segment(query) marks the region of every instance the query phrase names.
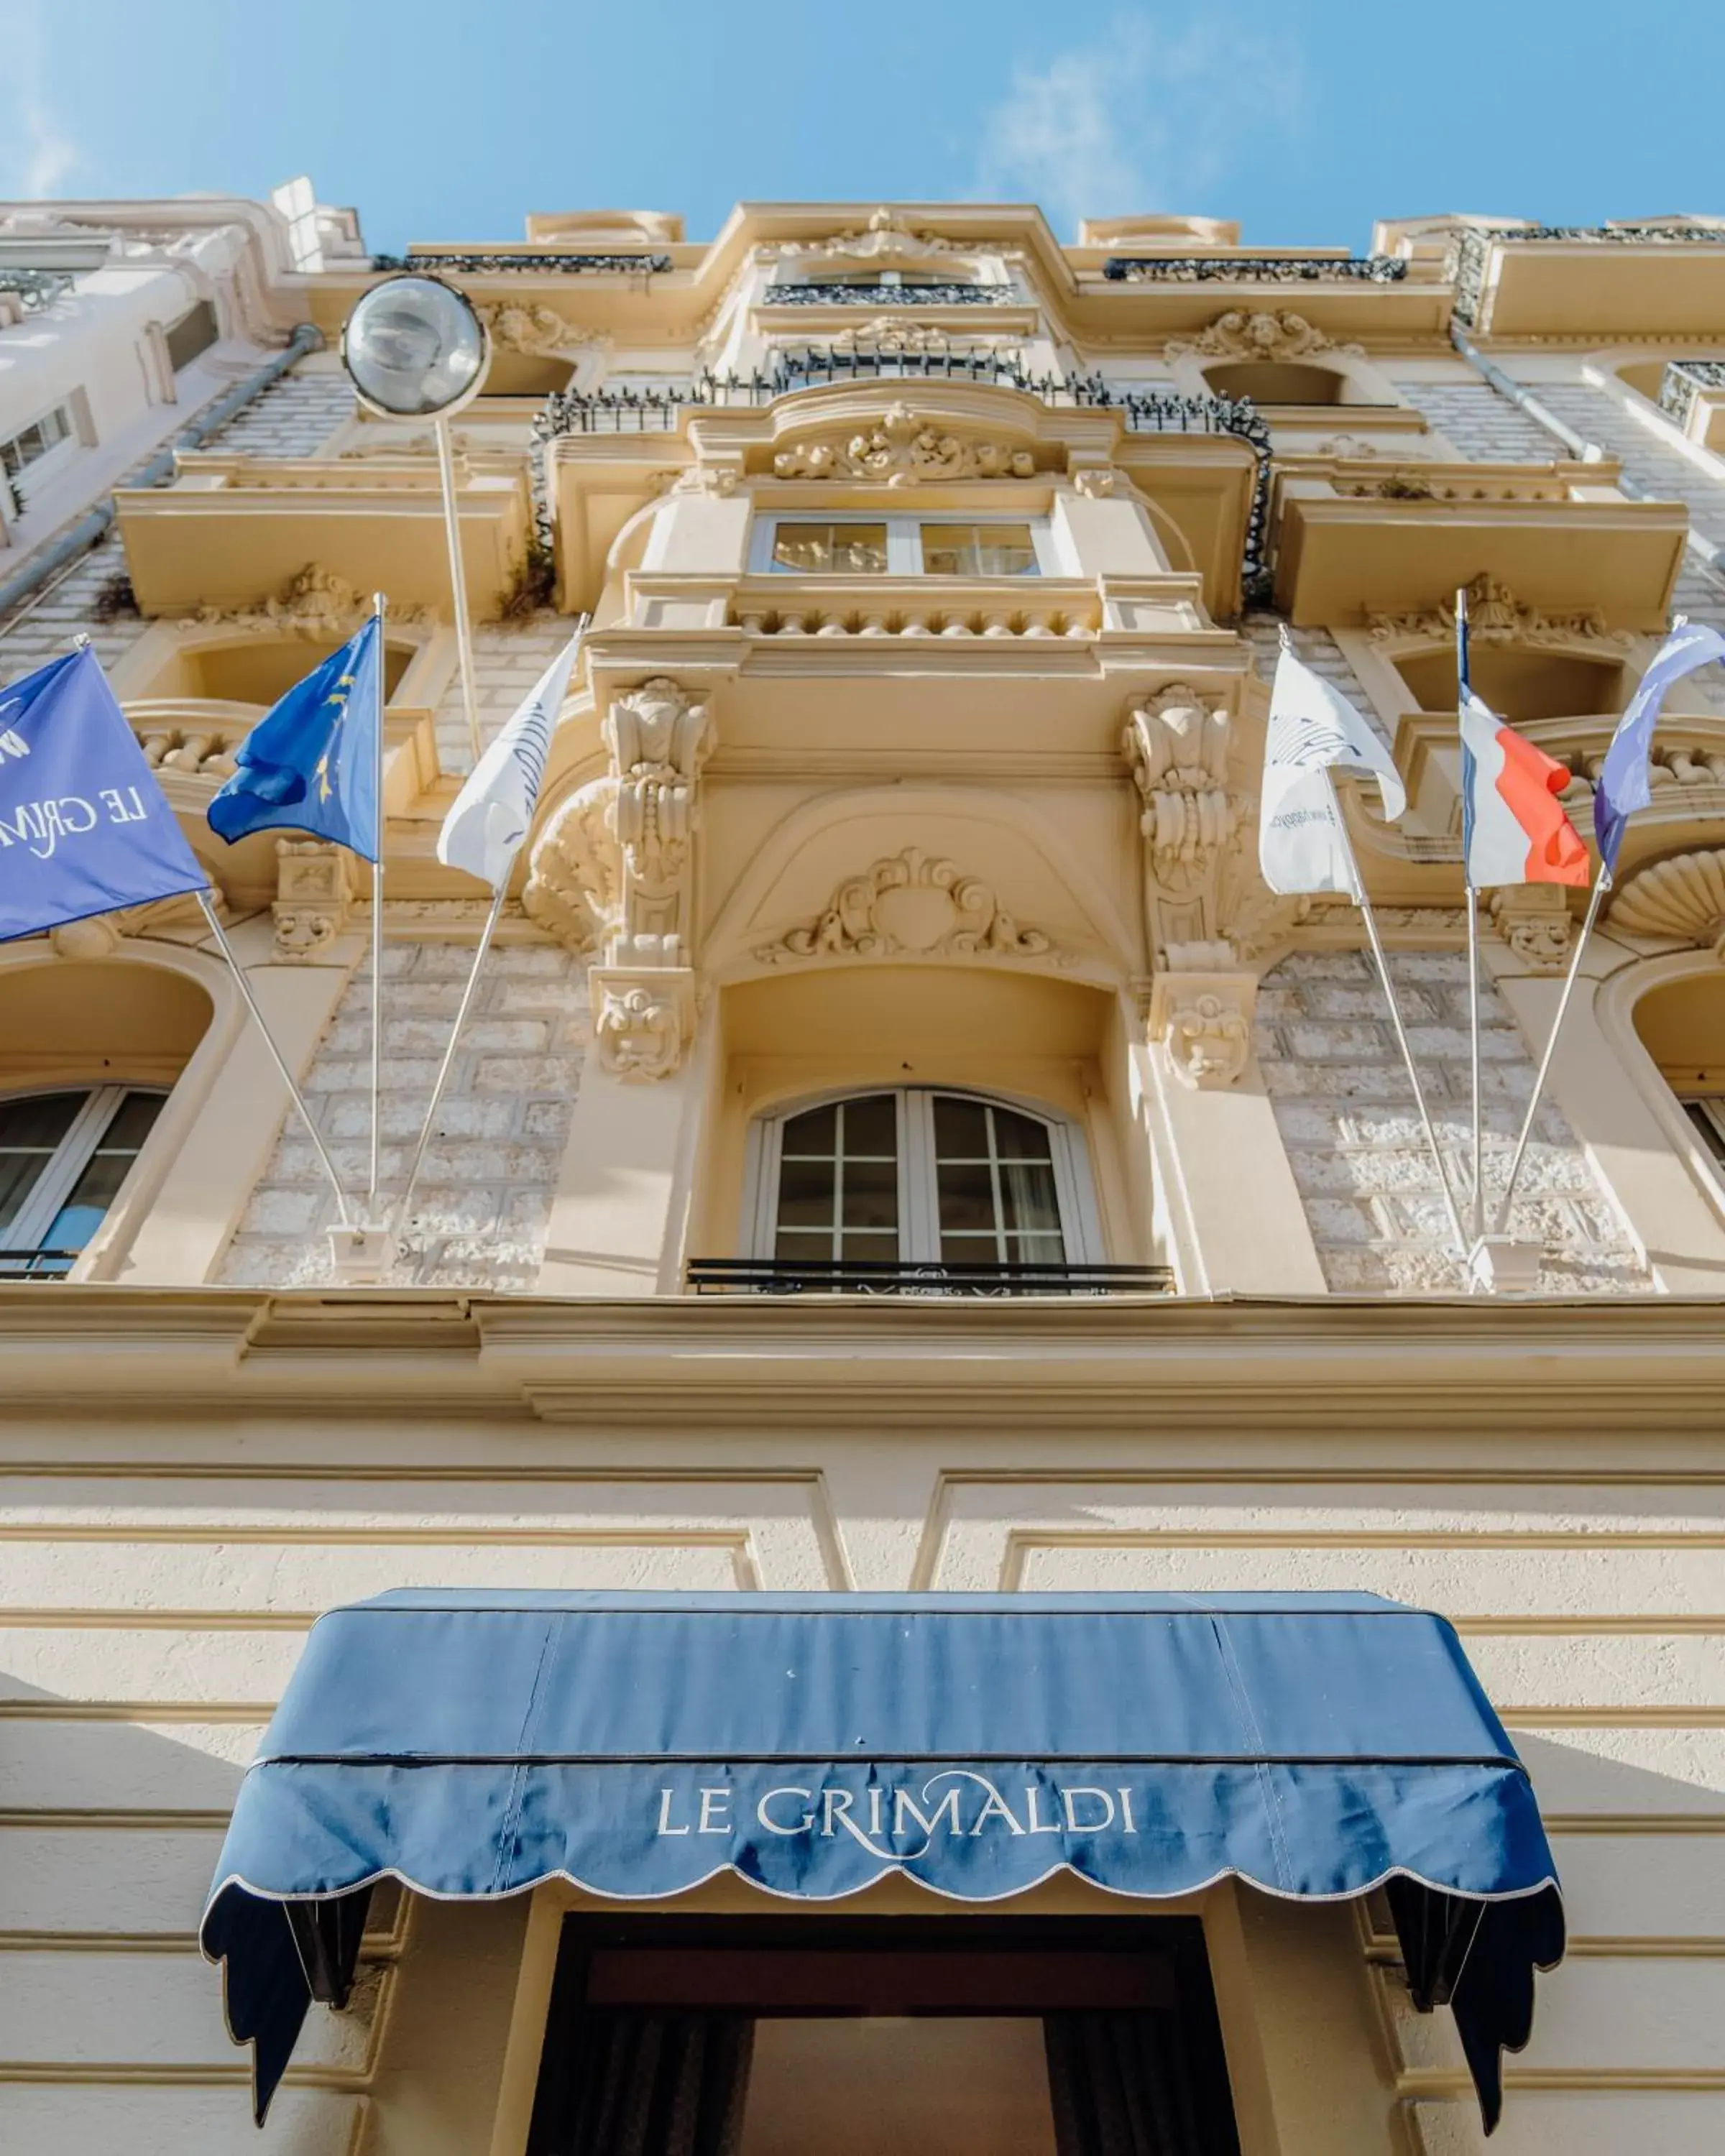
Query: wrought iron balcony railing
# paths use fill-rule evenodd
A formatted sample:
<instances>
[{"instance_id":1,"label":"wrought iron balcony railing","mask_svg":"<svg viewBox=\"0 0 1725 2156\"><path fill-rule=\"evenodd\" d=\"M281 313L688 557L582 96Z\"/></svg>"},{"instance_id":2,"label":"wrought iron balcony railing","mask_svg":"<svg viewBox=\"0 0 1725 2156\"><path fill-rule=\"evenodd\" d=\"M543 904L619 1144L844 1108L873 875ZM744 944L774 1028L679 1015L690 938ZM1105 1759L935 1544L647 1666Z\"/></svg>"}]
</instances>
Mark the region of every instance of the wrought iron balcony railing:
<instances>
[{"instance_id":1,"label":"wrought iron balcony railing","mask_svg":"<svg viewBox=\"0 0 1725 2156\"><path fill-rule=\"evenodd\" d=\"M429 250L403 255L381 254L370 257L370 268L377 272L421 271L466 275L624 273L655 275L670 271L674 265L670 254L663 253L571 253L536 250L508 253L459 250Z\"/></svg>"},{"instance_id":2,"label":"wrought iron balcony railing","mask_svg":"<svg viewBox=\"0 0 1725 2156\"><path fill-rule=\"evenodd\" d=\"M1680 428L1687 429L1697 396L1703 391L1725 391L1725 361L1698 359L1669 362L1663 375L1659 399L1660 407L1673 418Z\"/></svg>"},{"instance_id":3,"label":"wrought iron balcony railing","mask_svg":"<svg viewBox=\"0 0 1725 2156\"><path fill-rule=\"evenodd\" d=\"M1213 282L1290 285L1337 281L1387 283L1404 281L1408 274L1408 263L1402 258L1378 255L1363 258L1267 255L1252 256L1115 256L1106 259L1102 272L1108 280L1137 284Z\"/></svg>"},{"instance_id":4,"label":"wrought iron balcony railing","mask_svg":"<svg viewBox=\"0 0 1725 2156\"><path fill-rule=\"evenodd\" d=\"M0 300L11 300L18 313L30 313L44 311L76 286L78 273L18 266L0 267ZM0 326L3 326L4 314L0 311Z\"/></svg>"},{"instance_id":5,"label":"wrought iron balcony railing","mask_svg":"<svg viewBox=\"0 0 1725 2156\"><path fill-rule=\"evenodd\" d=\"M1113 1294L1165 1294L1173 1292L1173 1275L1169 1268L1080 1263L999 1265L843 1260L692 1259L687 1265L687 1284L697 1294L721 1292L786 1295L814 1293L940 1296L1103 1296Z\"/></svg>"},{"instance_id":6,"label":"wrought iron balcony railing","mask_svg":"<svg viewBox=\"0 0 1725 2156\"><path fill-rule=\"evenodd\" d=\"M945 307L1018 304L1020 296L1014 286L1000 284L947 282L886 285L836 281L773 284L763 294L763 305L800 306Z\"/></svg>"},{"instance_id":7,"label":"wrought iron balcony railing","mask_svg":"<svg viewBox=\"0 0 1725 2156\"><path fill-rule=\"evenodd\" d=\"M66 1277L82 1254L77 1251L49 1249L0 1250L0 1282L13 1280L34 1280Z\"/></svg>"}]
</instances>

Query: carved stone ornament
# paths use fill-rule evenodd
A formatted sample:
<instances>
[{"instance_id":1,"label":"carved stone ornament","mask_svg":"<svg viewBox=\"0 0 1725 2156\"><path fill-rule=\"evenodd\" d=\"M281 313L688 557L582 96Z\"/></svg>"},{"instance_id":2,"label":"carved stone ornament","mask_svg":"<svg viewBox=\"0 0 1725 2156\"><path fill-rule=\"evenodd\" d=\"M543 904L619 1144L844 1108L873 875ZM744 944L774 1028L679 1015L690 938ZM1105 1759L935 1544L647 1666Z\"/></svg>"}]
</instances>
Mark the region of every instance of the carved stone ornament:
<instances>
[{"instance_id":1,"label":"carved stone ornament","mask_svg":"<svg viewBox=\"0 0 1725 2156\"><path fill-rule=\"evenodd\" d=\"M1565 890L1558 886L1529 884L1502 887L1491 895L1489 911L1495 927L1513 953L1532 971L1543 973L1561 972L1568 961L1573 936L1573 924Z\"/></svg>"},{"instance_id":2,"label":"carved stone ornament","mask_svg":"<svg viewBox=\"0 0 1725 2156\"><path fill-rule=\"evenodd\" d=\"M1210 708L1185 683L1177 683L1130 711L1121 746L1144 803L1140 819L1154 875L1166 886L1191 881L1203 875L1232 836L1238 819L1236 804L1226 790L1230 724L1226 712Z\"/></svg>"},{"instance_id":3,"label":"carved stone ornament","mask_svg":"<svg viewBox=\"0 0 1725 2156\"><path fill-rule=\"evenodd\" d=\"M1080 470L1073 476L1074 490L1081 496L1091 499L1104 499L1111 497L1128 484L1127 475L1117 467L1106 466Z\"/></svg>"},{"instance_id":4,"label":"carved stone ornament","mask_svg":"<svg viewBox=\"0 0 1725 2156\"><path fill-rule=\"evenodd\" d=\"M651 1082L675 1071L693 1027L695 1000L692 972L680 968L641 972L596 971L591 978L597 1050L603 1069L626 1083Z\"/></svg>"},{"instance_id":5,"label":"carved stone ornament","mask_svg":"<svg viewBox=\"0 0 1725 2156\"><path fill-rule=\"evenodd\" d=\"M877 424L864 430L798 444L774 456L774 475L783 480L874 479L897 487L942 480L1032 477L1036 470L1035 459L1029 449L1000 441L969 439L945 431L901 402L891 406Z\"/></svg>"},{"instance_id":6,"label":"carved stone ornament","mask_svg":"<svg viewBox=\"0 0 1725 2156\"><path fill-rule=\"evenodd\" d=\"M548 357L583 348L609 347L612 341L607 335L567 321L556 309L542 305L531 305L516 301L482 306L477 311L495 348L530 357Z\"/></svg>"},{"instance_id":7,"label":"carved stone ornament","mask_svg":"<svg viewBox=\"0 0 1725 2156\"><path fill-rule=\"evenodd\" d=\"M1612 901L1608 917L1611 927L1634 935L1677 941L1712 952L1715 958L1725 964L1725 850L1715 849L1677 855L1656 863L1638 872Z\"/></svg>"},{"instance_id":8,"label":"carved stone ornament","mask_svg":"<svg viewBox=\"0 0 1725 2156\"><path fill-rule=\"evenodd\" d=\"M601 726L611 768L561 803L532 845L524 910L572 951L600 952L603 965L591 976L602 1062L613 1074L634 1080L660 1076L675 1068L693 1024L693 975L690 969L691 845L698 822L698 781L711 745L710 706L668 678L656 677L614 700ZM677 1019L671 1029L661 1008L669 999Z\"/></svg>"},{"instance_id":9,"label":"carved stone ornament","mask_svg":"<svg viewBox=\"0 0 1725 2156\"><path fill-rule=\"evenodd\" d=\"M1236 309L1220 313L1195 339L1170 341L1164 347L1164 357L1170 362L1189 357L1271 361L1292 361L1325 352L1349 357L1363 357L1363 348L1357 343L1339 346L1305 317L1291 311L1250 311Z\"/></svg>"},{"instance_id":10,"label":"carved stone ornament","mask_svg":"<svg viewBox=\"0 0 1725 2156\"><path fill-rule=\"evenodd\" d=\"M819 240L781 242L762 251L781 258L841 258L872 260L959 253L957 244L930 233L916 231L884 204L872 213L864 231L851 230Z\"/></svg>"},{"instance_id":11,"label":"carved stone ornament","mask_svg":"<svg viewBox=\"0 0 1725 2156\"><path fill-rule=\"evenodd\" d=\"M272 910L275 928L274 957L289 963L312 960L332 944L347 924L353 901L349 853L343 848L315 840L280 839L276 844L278 888Z\"/></svg>"},{"instance_id":12,"label":"carved stone ornament","mask_svg":"<svg viewBox=\"0 0 1725 2156\"><path fill-rule=\"evenodd\" d=\"M1255 973L1214 972L1163 972L1153 983L1149 1037L1162 1045L1174 1077L1190 1090L1222 1090L1237 1083L1250 1057L1252 1023L1257 986Z\"/></svg>"},{"instance_id":13,"label":"carved stone ornament","mask_svg":"<svg viewBox=\"0 0 1725 2156\"><path fill-rule=\"evenodd\" d=\"M676 471L667 482L665 490L677 495L700 495L719 498L729 498L736 495L744 475L737 465L703 461Z\"/></svg>"},{"instance_id":14,"label":"carved stone ornament","mask_svg":"<svg viewBox=\"0 0 1725 2156\"><path fill-rule=\"evenodd\" d=\"M825 955L882 957L897 955L1042 957L1055 955L1050 937L1034 928L1023 928L999 906L993 888L978 878L966 876L948 860L929 856L912 846L897 855L876 861L865 874L841 883L817 920L756 951L757 961L774 964Z\"/></svg>"},{"instance_id":15,"label":"carved stone ornament","mask_svg":"<svg viewBox=\"0 0 1725 2156\"><path fill-rule=\"evenodd\" d=\"M188 628L214 626L238 627L274 634L316 639L332 637L343 639L354 634L372 612L372 598L336 573L315 562L307 564L291 578L280 594L253 608L224 609L205 606L182 626ZM390 626L418 625L430 619L429 610L422 606L390 608Z\"/></svg>"},{"instance_id":16,"label":"carved stone ornament","mask_svg":"<svg viewBox=\"0 0 1725 2156\"><path fill-rule=\"evenodd\" d=\"M1000 338L956 336L943 329L902 315L884 314L865 324L839 330L830 340L830 349L848 352L860 349L880 355L906 353L944 355L951 352L989 351L999 347Z\"/></svg>"},{"instance_id":17,"label":"carved stone ornament","mask_svg":"<svg viewBox=\"0 0 1725 2156\"><path fill-rule=\"evenodd\" d=\"M1595 643L1603 647L1623 648L1628 640L1620 634L1608 631L1600 612L1593 608L1548 614L1520 600L1506 584L1484 572L1467 585L1469 635L1475 643L1566 644L1579 640ZM1456 619L1452 603L1442 603L1430 609L1399 614L1374 614L1368 617L1372 640L1380 643L1409 639L1453 642Z\"/></svg>"}]
</instances>

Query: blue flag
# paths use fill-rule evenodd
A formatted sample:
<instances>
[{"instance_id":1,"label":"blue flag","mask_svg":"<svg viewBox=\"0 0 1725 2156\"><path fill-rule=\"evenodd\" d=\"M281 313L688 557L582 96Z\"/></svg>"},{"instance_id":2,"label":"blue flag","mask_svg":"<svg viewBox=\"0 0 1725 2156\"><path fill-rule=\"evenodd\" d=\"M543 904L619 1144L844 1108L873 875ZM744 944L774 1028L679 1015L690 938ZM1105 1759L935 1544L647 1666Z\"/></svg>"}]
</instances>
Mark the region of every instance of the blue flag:
<instances>
[{"instance_id":1,"label":"blue flag","mask_svg":"<svg viewBox=\"0 0 1725 2156\"><path fill-rule=\"evenodd\" d=\"M100 914L208 888L210 878L193 854L92 650L87 645L0 690L0 942Z\"/></svg>"},{"instance_id":2,"label":"blue flag","mask_svg":"<svg viewBox=\"0 0 1725 2156\"><path fill-rule=\"evenodd\" d=\"M376 775L382 655L379 623L374 615L354 637L292 688L249 732L236 753L237 771L211 801L207 820L220 837L230 843L263 829L289 829L337 843L375 863L379 855L379 821Z\"/></svg>"},{"instance_id":3,"label":"blue flag","mask_svg":"<svg viewBox=\"0 0 1725 2156\"><path fill-rule=\"evenodd\" d=\"M1595 835L1606 870L1614 873L1629 815L1650 804L1651 796L1649 764L1652 737L1659 708L1666 692L1678 680L1710 662L1725 660L1725 634L1705 625L1680 621L1649 665L1623 715L1609 746L1594 794Z\"/></svg>"}]
</instances>

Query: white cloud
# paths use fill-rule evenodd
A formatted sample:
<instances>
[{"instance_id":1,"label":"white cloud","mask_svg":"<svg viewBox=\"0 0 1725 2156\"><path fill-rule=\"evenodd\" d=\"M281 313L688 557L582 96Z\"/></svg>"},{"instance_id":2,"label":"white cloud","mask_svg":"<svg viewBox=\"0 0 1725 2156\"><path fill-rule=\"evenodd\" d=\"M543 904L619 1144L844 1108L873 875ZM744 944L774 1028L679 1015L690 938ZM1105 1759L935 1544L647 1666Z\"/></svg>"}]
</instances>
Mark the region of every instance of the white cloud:
<instances>
[{"instance_id":1,"label":"white cloud","mask_svg":"<svg viewBox=\"0 0 1725 2156\"><path fill-rule=\"evenodd\" d=\"M44 12L33 0L0 0L0 198L44 198L58 194L80 161L79 149L59 121L47 89Z\"/></svg>"},{"instance_id":2,"label":"white cloud","mask_svg":"<svg viewBox=\"0 0 1725 2156\"><path fill-rule=\"evenodd\" d=\"M1299 56L1286 38L1210 14L1201 23L1174 27L1142 10L1114 18L1100 40L1061 51L1047 61L1016 68L1009 92L984 117L975 191L981 198L1035 200L1061 230L1069 234L1080 218L1149 211L1207 211L1206 192L1227 173L1235 143L1288 130L1297 121L1301 94Z\"/></svg>"}]
</instances>

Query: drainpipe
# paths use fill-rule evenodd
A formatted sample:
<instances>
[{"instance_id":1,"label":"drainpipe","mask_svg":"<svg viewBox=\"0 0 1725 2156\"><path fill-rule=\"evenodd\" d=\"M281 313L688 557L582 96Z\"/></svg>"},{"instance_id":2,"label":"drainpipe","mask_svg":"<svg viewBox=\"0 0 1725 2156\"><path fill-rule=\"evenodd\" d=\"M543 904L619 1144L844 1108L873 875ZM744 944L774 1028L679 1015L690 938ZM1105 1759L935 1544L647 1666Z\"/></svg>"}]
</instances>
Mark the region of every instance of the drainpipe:
<instances>
[{"instance_id":1,"label":"drainpipe","mask_svg":"<svg viewBox=\"0 0 1725 2156\"><path fill-rule=\"evenodd\" d=\"M153 487L162 484L172 475L177 452L198 448L275 382L302 357L323 346L322 332L308 321L295 327L287 345L193 419L171 442L157 451L129 482L134 486ZM80 517L39 554L0 585L0 624L8 626L11 612L38 593L58 572L63 575L105 536L116 520L116 511L112 495Z\"/></svg>"},{"instance_id":2,"label":"drainpipe","mask_svg":"<svg viewBox=\"0 0 1725 2156\"><path fill-rule=\"evenodd\" d=\"M1459 355L1490 387L1566 448L1573 457L1587 464L1607 460L1609 452L1569 426L1523 385L1513 379L1473 344L1461 329L1452 321L1450 334ZM1685 546L1703 570L1725 588L1725 547L1707 538L1690 525L1686 527ZM1617 483L1620 492L1629 499L1645 501L1661 498L1620 475Z\"/></svg>"}]
</instances>

